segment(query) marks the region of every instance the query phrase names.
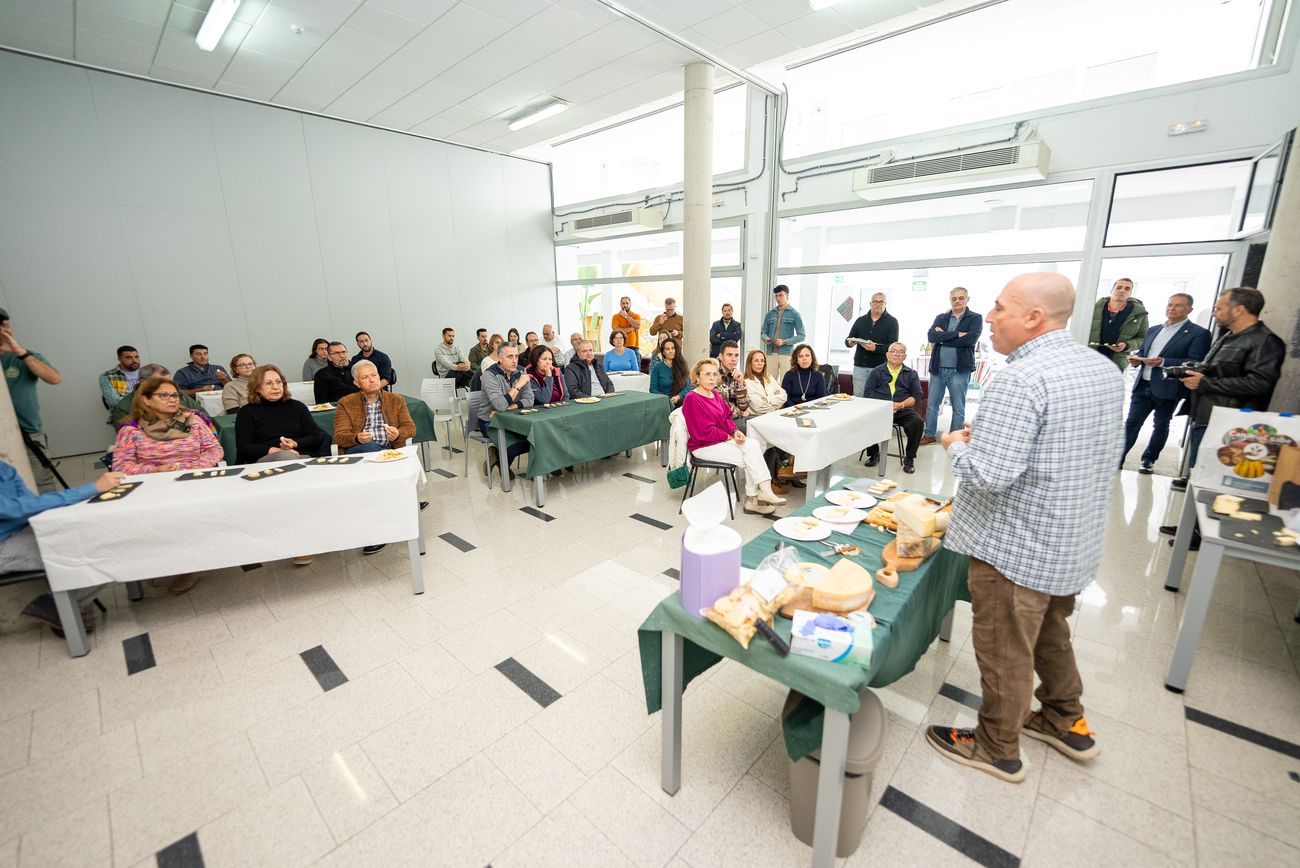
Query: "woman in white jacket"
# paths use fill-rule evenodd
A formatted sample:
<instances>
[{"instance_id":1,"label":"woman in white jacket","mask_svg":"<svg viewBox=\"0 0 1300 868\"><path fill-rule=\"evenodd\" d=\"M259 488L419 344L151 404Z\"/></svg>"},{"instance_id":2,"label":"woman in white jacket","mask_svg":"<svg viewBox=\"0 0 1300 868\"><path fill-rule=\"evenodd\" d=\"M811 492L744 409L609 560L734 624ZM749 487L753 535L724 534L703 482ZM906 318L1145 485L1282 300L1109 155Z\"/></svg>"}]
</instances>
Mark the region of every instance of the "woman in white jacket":
<instances>
[{"instance_id":1,"label":"woman in white jacket","mask_svg":"<svg viewBox=\"0 0 1300 868\"><path fill-rule=\"evenodd\" d=\"M751 416L759 416L782 408L786 402L787 394L778 381L773 378L769 372L766 355L763 351L755 349L750 351L747 356L743 374L749 399L749 407Z\"/></svg>"}]
</instances>

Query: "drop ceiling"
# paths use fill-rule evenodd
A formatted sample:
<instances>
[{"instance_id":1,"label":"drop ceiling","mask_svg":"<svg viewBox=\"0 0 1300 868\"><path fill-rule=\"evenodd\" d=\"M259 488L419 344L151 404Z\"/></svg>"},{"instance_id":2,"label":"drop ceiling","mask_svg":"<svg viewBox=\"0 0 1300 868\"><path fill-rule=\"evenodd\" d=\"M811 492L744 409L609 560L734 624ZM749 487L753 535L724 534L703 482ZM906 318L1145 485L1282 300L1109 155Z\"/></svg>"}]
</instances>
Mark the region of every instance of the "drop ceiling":
<instances>
[{"instance_id":1,"label":"drop ceiling","mask_svg":"<svg viewBox=\"0 0 1300 868\"><path fill-rule=\"evenodd\" d=\"M721 63L719 85L735 77L724 70L767 83L780 79L778 65L979 4L978 0L847 0L815 13L806 0L423 0L244 0L216 50L204 53L193 43L209 0L0 0L0 45L96 67L505 152L568 135L682 91L682 65L702 58ZM520 131L510 132L506 123L531 106L557 97L572 103L568 111Z\"/></svg>"}]
</instances>

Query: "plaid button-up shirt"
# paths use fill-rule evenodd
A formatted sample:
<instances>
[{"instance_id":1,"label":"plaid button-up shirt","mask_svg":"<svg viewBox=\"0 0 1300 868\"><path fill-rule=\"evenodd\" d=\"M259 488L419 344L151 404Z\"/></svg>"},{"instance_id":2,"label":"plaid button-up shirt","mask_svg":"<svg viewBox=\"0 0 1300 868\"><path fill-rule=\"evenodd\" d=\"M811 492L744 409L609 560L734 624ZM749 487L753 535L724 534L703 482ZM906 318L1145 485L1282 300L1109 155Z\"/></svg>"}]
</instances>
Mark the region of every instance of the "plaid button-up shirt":
<instances>
[{"instance_id":1,"label":"plaid button-up shirt","mask_svg":"<svg viewBox=\"0 0 1300 868\"><path fill-rule=\"evenodd\" d=\"M383 416L381 402L378 397L372 402L362 397L365 405L365 422L363 430L369 432L373 435L372 443L387 444L388 439Z\"/></svg>"},{"instance_id":2,"label":"plaid button-up shirt","mask_svg":"<svg viewBox=\"0 0 1300 868\"><path fill-rule=\"evenodd\" d=\"M1094 579L1101 556L1107 503L1123 444L1123 378L1109 359L1075 342L1064 329L1037 336L1014 351L981 396L969 444L955 443L949 449L953 471L959 484L945 547L987 562L1016 584L1058 597L1078 593Z\"/></svg>"}]
</instances>

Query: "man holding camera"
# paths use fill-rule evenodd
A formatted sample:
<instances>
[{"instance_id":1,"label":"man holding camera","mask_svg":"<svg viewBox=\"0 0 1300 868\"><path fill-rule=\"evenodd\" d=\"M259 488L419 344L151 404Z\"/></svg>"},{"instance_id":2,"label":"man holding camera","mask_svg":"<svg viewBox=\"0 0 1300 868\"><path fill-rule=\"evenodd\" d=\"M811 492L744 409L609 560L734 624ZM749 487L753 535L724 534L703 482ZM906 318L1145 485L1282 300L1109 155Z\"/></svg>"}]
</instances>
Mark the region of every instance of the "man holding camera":
<instances>
[{"instance_id":1,"label":"man holding camera","mask_svg":"<svg viewBox=\"0 0 1300 868\"><path fill-rule=\"evenodd\" d=\"M46 465L47 458L43 450L48 449L48 438L44 435L36 386L39 381L55 386L61 383L61 374L38 353L24 347L14 335L12 323L6 311L0 309L0 360L31 465L39 493L56 491L55 479L52 469ZM40 453L34 452L34 446L42 449Z\"/></svg>"},{"instance_id":2,"label":"man holding camera","mask_svg":"<svg viewBox=\"0 0 1300 868\"><path fill-rule=\"evenodd\" d=\"M1202 363L1185 372L1181 383L1192 392L1187 411L1191 422L1190 453L1193 466L1212 411L1215 406L1267 410L1284 361L1285 343L1258 318L1264 306L1264 297L1257 288L1237 287L1220 293L1213 309L1214 318L1224 330L1209 350ZM1175 489L1185 489L1188 479L1184 477L1171 483ZM1177 531L1176 526L1161 526L1160 532L1172 535ZM1197 550L1200 541L1198 533L1190 546Z\"/></svg>"},{"instance_id":3,"label":"man holding camera","mask_svg":"<svg viewBox=\"0 0 1300 868\"><path fill-rule=\"evenodd\" d=\"M1189 393L1176 379L1166 377L1164 370L1190 362L1200 362L1210 347L1210 334L1208 330L1188 321L1193 301L1189 294L1177 293L1169 298L1166 308L1167 323L1150 328L1140 348L1128 358L1128 365L1142 368L1133 388L1125 429L1125 446L1120 468L1135 443L1141 428L1148 416L1155 414L1152 435L1141 457L1139 474L1151 475L1154 463L1166 443L1171 419L1180 399L1187 398Z\"/></svg>"}]
</instances>

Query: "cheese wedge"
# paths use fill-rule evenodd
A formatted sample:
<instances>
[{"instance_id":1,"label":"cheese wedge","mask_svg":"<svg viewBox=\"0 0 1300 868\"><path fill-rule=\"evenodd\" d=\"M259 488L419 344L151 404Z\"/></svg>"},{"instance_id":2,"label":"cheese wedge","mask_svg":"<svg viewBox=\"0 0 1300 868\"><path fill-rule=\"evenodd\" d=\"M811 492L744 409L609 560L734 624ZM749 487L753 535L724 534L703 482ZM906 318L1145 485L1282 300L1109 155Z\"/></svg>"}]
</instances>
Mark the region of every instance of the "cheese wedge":
<instances>
[{"instance_id":1,"label":"cheese wedge","mask_svg":"<svg viewBox=\"0 0 1300 868\"><path fill-rule=\"evenodd\" d=\"M874 596L871 573L849 559L842 559L830 569L828 573L817 580L813 587L813 608L821 610L835 612L847 612L854 611L868 605Z\"/></svg>"}]
</instances>

